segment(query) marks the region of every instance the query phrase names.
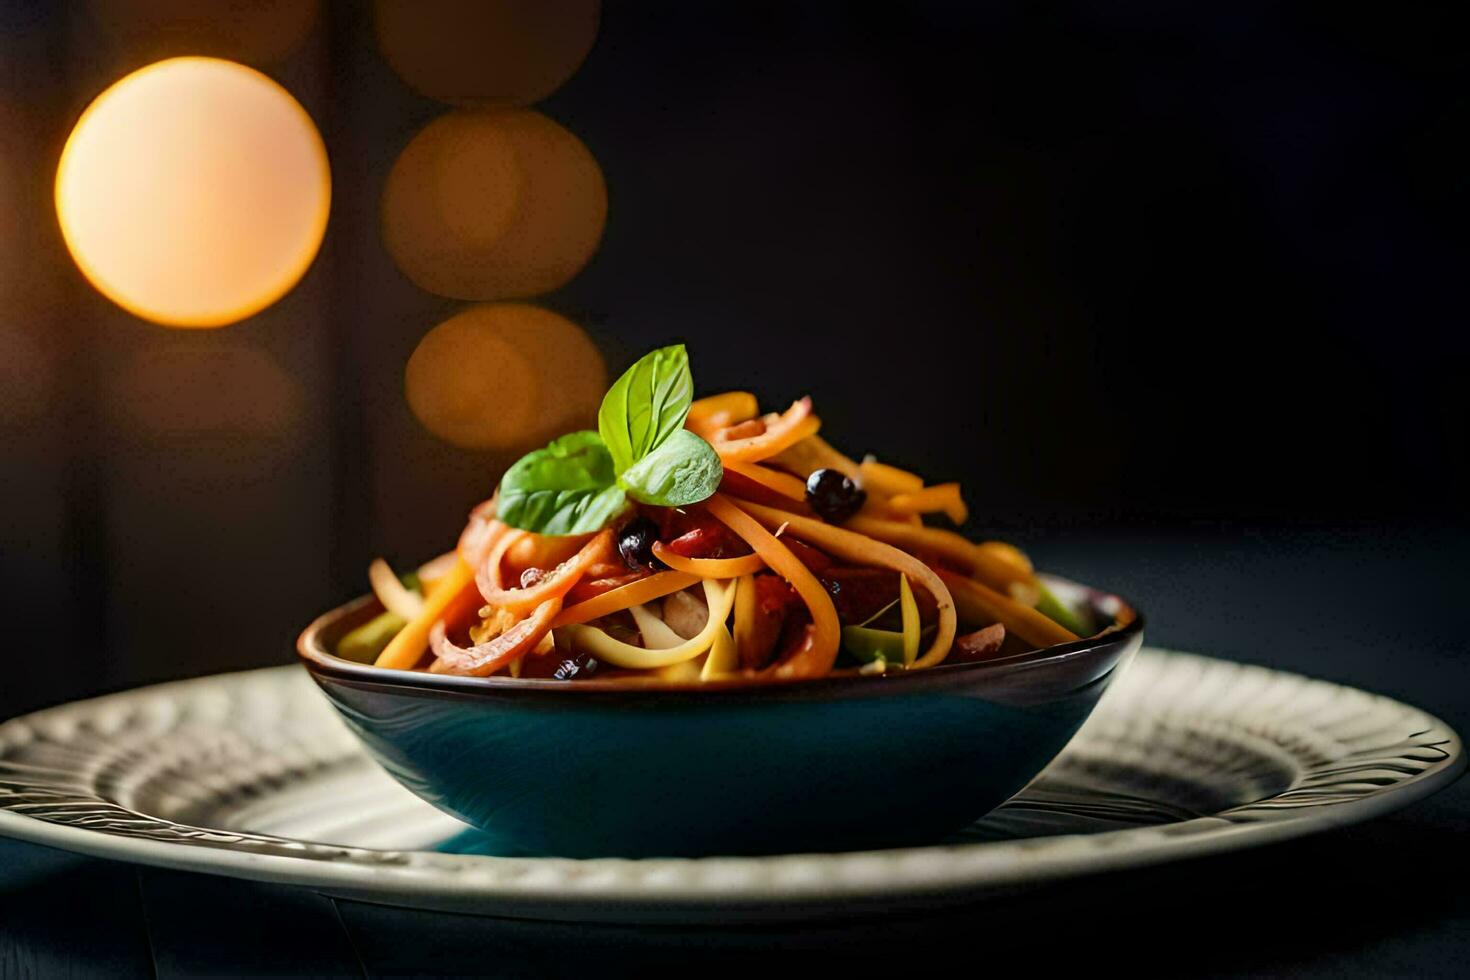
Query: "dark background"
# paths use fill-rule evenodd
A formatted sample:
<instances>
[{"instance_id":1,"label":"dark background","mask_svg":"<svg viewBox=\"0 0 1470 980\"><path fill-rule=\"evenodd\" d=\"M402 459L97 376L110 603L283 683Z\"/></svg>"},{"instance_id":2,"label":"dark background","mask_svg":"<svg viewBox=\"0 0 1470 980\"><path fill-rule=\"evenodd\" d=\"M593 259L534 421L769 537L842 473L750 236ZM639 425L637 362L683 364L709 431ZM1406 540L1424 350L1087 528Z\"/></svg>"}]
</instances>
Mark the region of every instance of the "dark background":
<instances>
[{"instance_id":1,"label":"dark background","mask_svg":"<svg viewBox=\"0 0 1470 980\"><path fill-rule=\"evenodd\" d=\"M1044 568L1123 591L1147 613L1151 642L1317 674L1410 700L1466 730L1470 691L1462 623L1470 419L1463 287L1470 194L1470 40L1456 6L1210 3L611 3L589 60L541 109L582 137L605 171L611 212L601 251L578 278L542 302L582 324L618 371L652 345L688 341L699 390L751 387L771 407L810 392L836 445L965 484L974 535L1000 534L1030 550ZM463 305L422 292L399 272L380 243L378 206L388 169L413 133L446 109L404 86L378 54L365 4L327 1L288 51L258 36L120 31L131 3L46 3L0 2L0 585L7 639L0 716L145 681L289 661L295 632L316 613L365 589L365 565L379 553L406 565L442 551L515 454L465 453L420 429L403 400L403 364L425 331ZM312 113L332 155L334 205L323 253L301 284L272 309L223 331L171 331L131 318L87 286L60 243L50 191L59 150L82 108L112 81L152 60L185 52L232 56L277 77ZM1460 787L1402 817L1299 847L1106 881L1059 907L1044 897L999 920L1003 948L1021 955L1056 940L1024 930L1029 919L1083 923L1076 956L1153 917L1214 960L1175 960L1155 945L1145 965L1158 970L1452 973L1463 961L1470 910L1453 861L1470 807ZM14 894L11 936L70 949L56 925L102 878L147 901L206 887L145 872L141 883L113 867ZM630 949L677 958L678 937L615 934L580 947L590 963ZM893 926L832 939L862 954L935 936ZM359 954L386 925L361 908L345 918ZM808 932L804 956L826 962L828 940ZM149 953L120 925L127 957ZM946 918L950 947L971 920Z\"/></svg>"},{"instance_id":2,"label":"dark background","mask_svg":"<svg viewBox=\"0 0 1470 980\"><path fill-rule=\"evenodd\" d=\"M1393 547L1462 528L1467 479L1466 339L1460 289L1467 254L1466 33L1438 7L1356 14L1348 5L612 3L588 61L541 109L582 137L604 168L612 205L602 249L582 274L543 302L584 325L617 371L655 343L688 341L700 390L752 387L772 406L812 393L834 443L966 485L974 534L1005 534L1064 572L1132 585L1126 544L1100 566L1069 565L1067 546L1105 535L1238 542L1304 530ZM5 3L0 31L4 182L0 565L12 641L35 655L0 688L0 714L139 681L287 660L295 631L315 613L359 591L374 554L408 563L441 551L514 454L469 453L436 441L406 410L401 369L418 338L461 304L423 293L397 270L380 242L378 204L387 170L411 135L446 109L406 87L379 56L365 4L323 3L303 38L283 53L251 34L127 31L129 4ZM49 193L57 155L79 111L112 80L159 57L192 51L237 56L279 78L318 120L334 164L334 208L323 253L298 289L265 313L221 331L168 331L119 311L84 282L61 246ZM1284 583L1297 607L1331 617L1339 601L1319 581ZM1138 595L1162 640L1207 642ZM259 406L253 384L288 406L284 422Z\"/></svg>"}]
</instances>

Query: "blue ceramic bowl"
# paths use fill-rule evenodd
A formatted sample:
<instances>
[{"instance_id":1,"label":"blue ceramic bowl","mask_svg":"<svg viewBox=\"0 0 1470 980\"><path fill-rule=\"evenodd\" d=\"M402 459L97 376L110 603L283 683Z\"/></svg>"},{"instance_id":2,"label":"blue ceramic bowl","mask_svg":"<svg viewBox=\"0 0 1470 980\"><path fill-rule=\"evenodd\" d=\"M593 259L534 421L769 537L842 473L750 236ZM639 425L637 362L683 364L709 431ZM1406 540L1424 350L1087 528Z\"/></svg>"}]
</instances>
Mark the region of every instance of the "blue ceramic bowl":
<instances>
[{"instance_id":1,"label":"blue ceramic bowl","mask_svg":"<svg viewBox=\"0 0 1470 980\"><path fill-rule=\"evenodd\" d=\"M462 677L382 669L332 656L339 637L381 610L365 598L327 614L308 627L298 642L303 662L330 701L386 770L419 796L485 832L484 848L498 853L571 856L693 856L845 850L931 843L961 829L1021 789L1070 741L1112 679L1142 643L1142 619L1104 635L1007 658L879 677L835 676L813 681L759 685L725 682L678 688L639 686L612 680L562 681ZM1054 588L1111 616L1118 599L1049 579Z\"/></svg>"}]
</instances>

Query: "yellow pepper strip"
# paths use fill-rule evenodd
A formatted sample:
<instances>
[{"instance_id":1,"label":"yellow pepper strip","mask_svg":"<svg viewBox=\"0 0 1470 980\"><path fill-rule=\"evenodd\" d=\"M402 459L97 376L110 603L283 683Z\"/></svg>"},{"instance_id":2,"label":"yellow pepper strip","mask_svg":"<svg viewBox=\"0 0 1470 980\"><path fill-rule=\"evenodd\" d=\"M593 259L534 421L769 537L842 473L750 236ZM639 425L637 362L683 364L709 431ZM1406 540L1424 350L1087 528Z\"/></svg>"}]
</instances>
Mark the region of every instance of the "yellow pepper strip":
<instances>
[{"instance_id":1,"label":"yellow pepper strip","mask_svg":"<svg viewBox=\"0 0 1470 980\"><path fill-rule=\"evenodd\" d=\"M836 660L840 644L840 622L831 596L806 566L752 515L758 510L799 519L796 515L747 503L744 510L717 492L706 503L707 511L748 543L769 567L789 583L812 613L813 633L809 650L805 651L798 664L777 665L776 676L820 677L829 673ZM781 670L786 666L794 667L790 674Z\"/></svg>"},{"instance_id":2,"label":"yellow pepper strip","mask_svg":"<svg viewBox=\"0 0 1470 980\"><path fill-rule=\"evenodd\" d=\"M1034 572L1034 567L1028 556L1015 546L1003 541L984 541L976 544L976 548L983 552L987 552L1002 560L1007 561L1020 570L1031 576Z\"/></svg>"},{"instance_id":3,"label":"yellow pepper strip","mask_svg":"<svg viewBox=\"0 0 1470 980\"><path fill-rule=\"evenodd\" d=\"M458 557L457 552L451 551L440 555L419 567L417 571L421 587L422 594L426 595L433 590L436 585L453 567Z\"/></svg>"},{"instance_id":4,"label":"yellow pepper strip","mask_svg":"<svg viewBox=\"0 0 1470 980\"><path fill-rule=\"evenodd\" d=\"M888 507L889 498L878 495L869 495L858 512L858 516L907 524L915 527L923 526L923 521L919 514L898 512Z\"/></svg>"},{"instance_id":5,"label":"yellow pepper strip","mask_svg":"<svg viewBox=\"0 0 1470 980\"><path fill-rule=\"evenodd\" d=\"M798 478L767 467L753 464L727 463L725 469L741 476L799 504L805 504L805 483Z\"/></svg>"},{"instance_id":6,"label":"yellow pepper strip","mask_svg":"<svg viewBox=\"0 0 1470 980\"><path fill-rule=\"evenodd\" d=\"M368 571L369 582L375 595L387 611L392 612L406 620L412 619L423 608L423 599L420 593L406 588L384 559L378 557L370 565Z\"/></svg>"},{"instance_id":7,"label":"yellow pepper strip","mask_svg":"<svg viewBox=\"0 0 1470 980\"><path fill-rule=\"evenodd\" d=\"M899 549L843 527L833 526L818 520L747 502L744 506L751 516L767 527L787 526L787 533L821 548L837 558L861 565L894 569L909 577L929 592L935 600L938 614L937 630L931 647L912 665L917 668L933 666L942 662L949 651L957 629L955 605L949 591L934 570L915 557Z\"/></svg>"},{"instance_id":8,"label":"yellow pepper strip","mask_svg":"<svg viewBox=\"0 0 1470 980\"><path fill-rule=\"evenodd\" d=\"M701 681L703 664L700 657L660 668L651 672L652 677L665 684L684 685L697 683ZM707 654L702 656L707 660Z\"/></svg>"},{"instance_id":9,"label":"yellow pepper strip","mask_svg":"<svg viewBox=\"0 0 1470 980\"><path fill-rule=\"evenodd\" d=\"M436 622L456 618L456 614L464 611L473 612L482 602L475 584L475 572L469 565L460 560L443 578L425 600L422 610L395 635L375 661L376 666L407 670L414 668L427 650L430 631Z\"/></svg>"},{"instance_id":10,"label":"yellow pepper strip","mask_svg":"<svg viewBox=\"0 0 1470 980\"><path fill-rule=\"evenodd\" d=\"M754 418L760 413L755 394L742 391L732 391L695 400L691 405L686 418L686 427L704 437L718 429Z\"/></svg>"},{"instance_id":11,"label":"yellow pepper strip","mask_svg":"<svg viewBox=\"0 0 1470 980\"><path fill-rule=\"evenodd\" d=\"M757 596L753 576L747 574L738 580L737 591L734 606L733 634L735 642L735 655L739 663L757 663L768 651L755 648L754 624L757 608Z\"/></svg>"},{"instance_id":12,"label":"yellow pepper strip","mask_svg":"<svg viewBox=\"0 0 1470 980\"><path fill-rule=\"evenodd\" d=\"M1018 583L1034 589L1034 576L1021 570L1009 560L1001 557L991 550L983 550L959 534L945 529L911 525L859 516L848 519L844 526L850 530L910 551L927 552L947 560L994 589L1009 593L1013 584Z\"/></svg>"},{"instance_id":13,"label":"yellow pepper strip","mask_svg":"<svg viewBox=\"0 0 1470 980\"><path fill-rule=\"evenodd\" d=\"M650 649L671 649L686 641L680 636L662 619L647 609L646 605L640 604L628 608L640 632L644 647Z\"/></svg>"},{"instance_id":14,"label":"yellow pepper strip","mask_svg":"<svg viewBox=\"0 0 1470 980\"><path fill-rule=\"evenodd\" d=\"M710 610L706 625L698 635L673 647L662 649L648 649L619 641L601 630L585 625L570 625L562 628L562 634L573 647L586 651L601 661L629 669L655 669L694 659L710 648L729 615L734 596L733 582L725 586L707 579L703 583Z\"/></svg>"},{"instance_id":15,"label":"yellow pepper strip","mask_svg":"<svg viewBox=\"0 0 1470 980\"><path fill-rule=\"evenodd\" d=\"M917 492L924 487L923 479L912 473L893 466L881 463L870 457L858 465L858 476L860 484L871 494L875 493L886 496Z\"/></svg>"},{"instance_id":16,"label":"yellow pepper strip","mask_svg":"<svg viewBox=\"0 0 1470 980\"><path fill-rule=\"evenodd\" d=\"M682 572L670 571L655 574L563 609L553 624L553 628L585 623L597 618L657 599L687 588L700 580L698 576Z\"/></svg>"},{"instance_id":17,"label":"yellow pepper strip","mask_svg":"<svg viewBox=\"0 0 1470 980\"><path fill-rule=\"evenodd\" d=\"M915 598L906 575L900 575L900 604L902 623L902 650L903 660L906 667L912 666L916 661L921 638L921 630L920 617Z\"/></svg>"},{"instance_id":18,"label":"yellow pepper strip","mask_svg":"<svg viewBox=\"0 0 1470 980\"><path fill-rule=\"evenodd\" d=\"M729 630L722 622L701 671L700 679L704 681L712 680L735 671L738 663L734 641ZM730 587L734 589L742 589L747 579L741 579L739 583L732 583Z\"/></svg>"},{"instance_id":19,"label":"yellow pepper strip","mask_svg":"<svg viewBox=\"0 0 1470 980\"><path fill-rule=\"evenodd\" d=\"M796 401L786 412L779 416L767 416L766 429L762 434L741 438L725 438L722 433L716 433L711 443L721 458L722 463L753 463L775 456L794 444L816 434L822 422L812 411L812 402L808 396Z\"/></svg>"},{"instance_id":20,"label":"yellow pepper strip","mask_svg":"<svg viewBox=\"0 0 1470 980\"><path fill-rule=\"evenodd\" d=\"M655 542L652 547L653 555L673 570L694 575L704 579L731 579L761 571L766 567L764 560L757 554L724 559L698 559L686 557L673 552L661 542Z\"/></svg>"},{"instance_id":21,"label":"yellow pepper strip","mask_svg":"<svg viewBox=\"0 0 1470 980\"><path fill-rule=\"evenodd\" d=\"M1078 636L1039 612L977 582L941 569L938 574L951 591L959 609L970 622L999 622L1026 642L1040 648L1078 640Z\"/></svg>"},{"instance_id":22,"label":"yellow pepper strip","mask_svg":"<svg viewBox=\"0 0 1470 980\"><path fill-rule=\"evenodd\" d=\"M892 510L902 513L919 514L943 511L955 524L963 524L968 515L968 510L960 494L960 485L954 481L892 496L886 503Z\"/></svg>"}]
</instances>

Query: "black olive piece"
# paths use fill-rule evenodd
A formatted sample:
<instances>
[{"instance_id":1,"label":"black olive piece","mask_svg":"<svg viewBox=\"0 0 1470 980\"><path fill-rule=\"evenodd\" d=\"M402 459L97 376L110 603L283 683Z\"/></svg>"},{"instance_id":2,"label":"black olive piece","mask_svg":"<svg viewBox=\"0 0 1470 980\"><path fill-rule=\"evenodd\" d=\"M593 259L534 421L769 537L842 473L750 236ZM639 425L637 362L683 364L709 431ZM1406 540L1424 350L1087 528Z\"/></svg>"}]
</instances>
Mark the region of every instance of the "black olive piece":
<instances>
[{"instance_id":1,"label":"black olive piece","mask_svg":"<svg viewBox=\"0 0 1470 980\"><path fill-rule=\"evenodd\" d=\"M840 524L855 514L863 505L866 500L866 493L850 478L836 469L822 468L812 472L806 482L806 501L819 516L829 523Z\"/></svg>"},{"instance_id":2,"label":"black olive piece","mask_svg":"<svg viewBox=\"0 0 1470 980\"><path fill-rule=\"evenodd\" d=\"M572 680L579 677L589 677L597 671L599 661L584 653L579 653L567 659L564 659L553 674L553 680Z\"/></svg>"},{"instance_id":3,"label":"black olive piece","mask_svg":"<svg viewBox=\"0 0 1470 980\"><path fill-rule=\"evenodd\" d=\"M639 516L630 521L619 531L617 540L618 550L626 565L631 569L637 571L650 571L663 568L663 564L653 556L652 547L659 537L659 527L653 520L645 516Z\"/></svg>"}]
</instances>

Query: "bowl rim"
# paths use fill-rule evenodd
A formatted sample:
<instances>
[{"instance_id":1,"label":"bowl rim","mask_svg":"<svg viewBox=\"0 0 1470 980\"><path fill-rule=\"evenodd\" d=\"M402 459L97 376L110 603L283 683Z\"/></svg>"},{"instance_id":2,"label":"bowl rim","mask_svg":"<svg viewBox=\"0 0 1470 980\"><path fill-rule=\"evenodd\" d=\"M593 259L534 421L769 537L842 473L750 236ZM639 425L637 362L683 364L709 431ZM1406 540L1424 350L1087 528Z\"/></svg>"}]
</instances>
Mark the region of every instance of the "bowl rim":
<instances>
[{"instance_id":1,"label":"bowl rim","mask_svg":"<svg viewBox=\"0 0 1470 980\"><path fill-rule=\"evenodd\" d=\"M693 682L639 681L625 678L567 681L541 678L475 677L394 669L342 659L328 651L322 635L345 620L383 609L373 594L363 595L316 617L299 635L296 646L299 658L314 677L365 689L391 690L406 694L497 700L512 694L519 700L544 703L612 697L660 702L750 700L807 700L904 695L963 686L1076 661L1131 643L1140 643L1146 620L1134 604L1115 595L1053 575L1040 575L1049 585L1084 594L1094 606L1104 602L1119 603L1134 613L1133 620L1120 627L1111 627L1095 635L1006 657L970 663L944 664L918 671L859 676L854 672L809 679L751 681L747 678Z\"/></svg>"}]
</instances>

